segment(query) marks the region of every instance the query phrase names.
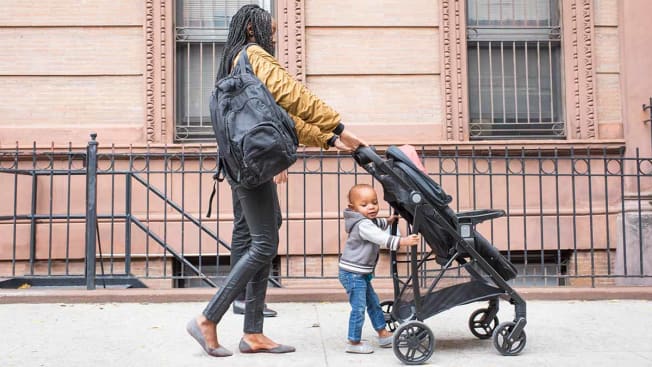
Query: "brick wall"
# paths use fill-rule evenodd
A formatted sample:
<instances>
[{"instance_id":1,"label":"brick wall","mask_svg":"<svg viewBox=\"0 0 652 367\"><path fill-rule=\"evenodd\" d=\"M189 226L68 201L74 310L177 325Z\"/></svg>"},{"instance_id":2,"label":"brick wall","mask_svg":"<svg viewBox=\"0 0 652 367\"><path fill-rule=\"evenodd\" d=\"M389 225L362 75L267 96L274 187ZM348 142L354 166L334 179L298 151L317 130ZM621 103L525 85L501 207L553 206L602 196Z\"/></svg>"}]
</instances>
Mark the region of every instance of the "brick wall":
<instances>
[{"instance_id":1,"label":"brick wall","mask_svg":"<svg viewBox=\"0 0 652 367\"><path fill-rule=\"evenodd\" d=\"M569 259L567 271L570 277L567 285L571 286L586 287L592 286L591 275L606 275L615 273L615 267L616 251L612 249L609 253L605 250L597 250L593 252L584 250L573 253ZM615 284L615 278L595 278L595 286L609 286ZM578 276L577 279L572 277Z\"/></svg>"}]
</instances>

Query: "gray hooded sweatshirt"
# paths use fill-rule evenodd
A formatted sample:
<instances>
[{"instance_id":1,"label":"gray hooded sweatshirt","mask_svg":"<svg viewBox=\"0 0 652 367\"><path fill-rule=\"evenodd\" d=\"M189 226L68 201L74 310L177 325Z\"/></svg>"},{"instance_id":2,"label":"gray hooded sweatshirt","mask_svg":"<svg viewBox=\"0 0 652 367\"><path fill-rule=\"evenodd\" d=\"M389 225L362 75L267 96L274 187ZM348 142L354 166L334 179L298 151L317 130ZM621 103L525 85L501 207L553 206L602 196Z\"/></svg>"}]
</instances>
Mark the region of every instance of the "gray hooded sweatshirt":
<instances>
[{"instance_id":1,"label":"gray hooded sweatshirt","mask_svg":"<svg viewBox=\"0 0 652 367\"><path fill-rule=\"evenodd\" d=\"M393 250L398 249L400 237L388 234L385 230L388 226L387 220L383 218L368 219L361 214L348 208L344 210L345 230L349 235L339 262L339 268L346 271L362 274L369 274L373 272L378 259L379 249L382 248Z\"/></svg>"}]
</instances>

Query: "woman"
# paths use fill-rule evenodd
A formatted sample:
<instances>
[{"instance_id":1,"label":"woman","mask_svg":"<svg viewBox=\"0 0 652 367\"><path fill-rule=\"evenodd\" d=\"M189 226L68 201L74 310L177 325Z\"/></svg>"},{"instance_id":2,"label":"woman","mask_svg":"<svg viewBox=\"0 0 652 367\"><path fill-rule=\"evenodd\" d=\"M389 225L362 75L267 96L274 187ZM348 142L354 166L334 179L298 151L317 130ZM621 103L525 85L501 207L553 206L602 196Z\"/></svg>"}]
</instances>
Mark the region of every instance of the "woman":
<instances>
[{"instance_id":1,"label":"woman","mask_svg":"<svg viewBox=\"0 0 652 367\"><path fill-rule=\"evenodd\" d=\"M243 213L251 239L249 248L233 266L224 283L208 304L202 314L189 322L186 328L209 355L217 357L230 356L232 352L220 345L217 334L217 325L233 301L242 290L246 288L246 300L243 336L238 346L241 353L284 353L296 351L294 347L278 344L263 334L263 312L266 291L271 262L278 252L278 216L274 213L280 213L275 184L287 181L287 173L282 173L274 179L253 189L247 189L230 179L230 183ZM287 73L273 56L275 44L274 38L276 27L270 13L256 5L245 5L233 16L217 77L218 81L227 76L245 44L256 43L245 50L255 74L267 87L277 103L289 113L295 123L295 130L301 144L325 148L334 147L340 150L351 151L364 143L341 124L339 114L316 97Z\"/></svg>"}]
</instances>

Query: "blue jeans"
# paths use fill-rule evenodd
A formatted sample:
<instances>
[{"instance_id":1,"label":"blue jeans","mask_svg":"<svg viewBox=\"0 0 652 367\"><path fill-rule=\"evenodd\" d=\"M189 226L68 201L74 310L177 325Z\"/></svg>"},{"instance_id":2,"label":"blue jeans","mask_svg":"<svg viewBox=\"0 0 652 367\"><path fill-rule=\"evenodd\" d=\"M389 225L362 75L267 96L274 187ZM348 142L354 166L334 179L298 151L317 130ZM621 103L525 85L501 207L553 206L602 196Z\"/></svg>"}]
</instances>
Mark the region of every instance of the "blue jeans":
<instances>
[{"instance_id":1,"label":"blue jeans","mask_svg":"<svg viewBox=\"0 0 652 367\"><path fill-rule=\"evenodd\" d=\"M381 308L379 299L371 284L372 274L359 274L346 271L339 269L339 279L347 293L351 307L348 329L348 339L353 342L359 342L361 339L362 329L364 322L364 314L366 309L372 323L374 330L378 331L384 329L386 324L383 312Z\"/></svg>"}]
</instances>

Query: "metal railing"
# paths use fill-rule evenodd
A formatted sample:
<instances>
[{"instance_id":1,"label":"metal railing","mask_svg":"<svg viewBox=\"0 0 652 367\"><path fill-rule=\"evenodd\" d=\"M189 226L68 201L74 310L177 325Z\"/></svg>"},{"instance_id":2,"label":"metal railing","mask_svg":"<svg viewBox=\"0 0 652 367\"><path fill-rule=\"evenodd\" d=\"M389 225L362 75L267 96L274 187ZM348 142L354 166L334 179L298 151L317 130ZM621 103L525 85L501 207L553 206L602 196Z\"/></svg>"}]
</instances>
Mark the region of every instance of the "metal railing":
<instances>
[{"instance_id":1,"label":"metal railing","mask_svg":"<svg viewBox=\"0 0 652 367\"><path fill-rule=\"evenodd\" d=\"M45 285L114 286L215 286L229 270L229 243L232 219L230 191L226 183L219 185L213 218L205 218L216 165L215 147L119 149L114 146L100 150L93 137L86 150L0 149L0 278L4 278L4 286ZM454 199L450 206L456 211L489 208L504 209L508 216L480 225L479 229L520 271L515 284L552 286L567 285L599 286L651 282L652 158L640 156L637 150L627 155L622 147L574 149L482 149L461 146L448 149L420 147L419 153L429 173ZM273 277L278 282L300 279L337 279L337 260L346 239L341 214L346 205L346 193L351 185L362 182L374 184L382 199L382 187L347 155L304 151L289 172L289 183L278 188L284 219ZM388 278L386 254L381 255L377 277Z\"/></svg>"}]
</instances>

